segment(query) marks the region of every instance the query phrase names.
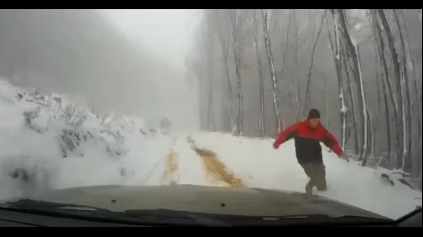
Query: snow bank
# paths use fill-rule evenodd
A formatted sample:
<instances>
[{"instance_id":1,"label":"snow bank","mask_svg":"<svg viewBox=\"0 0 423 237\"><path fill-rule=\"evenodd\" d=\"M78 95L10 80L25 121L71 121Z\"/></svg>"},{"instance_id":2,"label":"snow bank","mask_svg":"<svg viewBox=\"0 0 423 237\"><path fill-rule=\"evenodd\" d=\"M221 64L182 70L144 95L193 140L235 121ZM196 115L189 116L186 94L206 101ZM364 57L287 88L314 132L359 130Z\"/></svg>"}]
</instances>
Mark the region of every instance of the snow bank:
<instances>
[{"instance_id":1,"label":"snow bank","mask_svg":"<svg viewBox=\"0 0 423 237\"><path fill-rule=\"evenodd\" d=\"M10 85L4 81L0 81L0 200L29 195L48 189L58 189L72 187L113 184L144 185L158 185L159 179L156 168L160 171L167 153L173 142L172 137L166 135L158 128L151 128L141 119L133 117L100 117L85 109L69 104L56 95L43 95L35 91L24 91Z\"/></svg>"},{"instance_id":2,"label":"snow bank","mask_svg":"<svg viewBox=\"0 0 423 237\"><path fill-rule=\"evenodd\" d=\"M188 134L184 132L152 127L142 119L134 117L101 117L61 99L60 95L43 95L33 91L27 91L16 88L0 80L0 200L37 194L46 189L58 189L74 187L100 185L163 185L186 184L215 186L260 188L302 192L308 179L296 161L293 141L289 141L277 150L272 149L272 140L264 139L238 138L228 134L199 132ZM363 167L353 161L347 163L324 147L324 161L327 169L328 191L316 193L346 203L392 218L397 218L409 212L421 203L422 194L393 179L394 187L380 176L384 173L393 173L387 170Z\"/></svg>"}]
</instances>

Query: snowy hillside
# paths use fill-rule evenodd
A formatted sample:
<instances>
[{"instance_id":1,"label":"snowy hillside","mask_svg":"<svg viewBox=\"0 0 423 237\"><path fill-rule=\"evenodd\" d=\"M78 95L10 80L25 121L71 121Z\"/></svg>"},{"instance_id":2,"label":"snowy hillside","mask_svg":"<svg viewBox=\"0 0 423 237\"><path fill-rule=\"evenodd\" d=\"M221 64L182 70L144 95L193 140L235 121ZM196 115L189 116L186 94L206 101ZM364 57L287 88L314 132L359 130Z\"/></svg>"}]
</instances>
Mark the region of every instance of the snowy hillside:
<instances>
[{"instance_id":1,"label":"snowy hillside","mask_svg":"<svg viewBox=\"0 0 423 237\"><path fill-rule=\"evenodd\" d=\"M307 178L296 160L292 141L285 143L278 151L272 148L272 139L237 138L227 134L201 132L188 134L181 132L169 131L159 126L150 126L142 119L130 117L100 117L87 110L74 106L61 97L54 95L43 95L33 91L25 91L11 86L4 81L0 81L0 200L41 192L46 189L56 189L83 186L118 184L123 185L164 185L183 184L206 185L232 187L254 187L303 192ZM325 149L324 160L327 169L328 191L318 194L369 210L388 217L397 218L414 209L417 205L421 205L422 192L413 190L396 179L392 179L393 185L380 176L391 172L381 169L364 168L352 161L348 163Z\"/></svg>"},{"instance_id":2,"label":"snowy hillside","mask_svg":"<svg viewBox=\"0 0 423 237\"><path fill-rule=\"evenodd\" d=\"M0 200L23 194L27 191L31 192L45 188L60 188L108 184L148 184L148 174L150 167L155 167L152 163L165 155L172 142L171 137L163 135L164 131L148 127L143 120L129 117L99 117L90 112L67 103L62 97L42 95L36 92L24 91L9 85L3 81L0 82ZM134 167L137 171L132 178L137 180L124 179L129 174L124 167Z\"/></svg>"}]
</instances>

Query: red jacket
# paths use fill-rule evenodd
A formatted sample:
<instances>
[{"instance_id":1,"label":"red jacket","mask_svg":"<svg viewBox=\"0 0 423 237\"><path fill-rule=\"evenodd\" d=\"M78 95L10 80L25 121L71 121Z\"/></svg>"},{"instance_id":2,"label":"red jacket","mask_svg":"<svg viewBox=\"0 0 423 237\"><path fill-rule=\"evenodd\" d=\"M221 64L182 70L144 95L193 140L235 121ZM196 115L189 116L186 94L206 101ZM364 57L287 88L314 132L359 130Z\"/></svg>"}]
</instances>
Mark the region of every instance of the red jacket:
<instances>
[{"instance_id":1,"label":"red jacket","mask_svg":"<svg viewBox=\"0 0 423 237\"><path fill-rule=\"evenodd\" d=\"M299 163L315 163L322 162L322 152L320 142L322 142L340 157L343 153L343 151L335 137L322 125L320 123L317 128L313 129L309 126L309 122L310 121L306 120L295 124L289 127L280 133L275 140L274 147L277 148L283 143L292 138L295 138L296 155Z\"/></svg>"}]
</instances>

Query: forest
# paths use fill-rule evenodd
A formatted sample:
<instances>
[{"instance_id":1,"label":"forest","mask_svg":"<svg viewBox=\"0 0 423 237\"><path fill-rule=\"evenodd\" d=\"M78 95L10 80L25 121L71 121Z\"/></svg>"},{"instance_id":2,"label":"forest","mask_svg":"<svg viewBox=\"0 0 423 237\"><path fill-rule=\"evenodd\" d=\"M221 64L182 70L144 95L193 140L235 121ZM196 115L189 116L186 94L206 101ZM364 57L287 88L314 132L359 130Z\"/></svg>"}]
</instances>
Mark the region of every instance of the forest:
<instances>
[{"instance_id":1,"label":"forest","mask_svg":"<svg viewBox=\"0 0 423 237\"><path fill-rule=\"evenodd\" d=\"M421 181L422 139L422 9L320 9L316 10L284 9L211 9L205 11L197 33L196 44L187 61L190 75L199 82L199 107L202 130L228 132L238 136L259 137L274 137L277 132L297 121L304 119L309 109L314 108L319 109L322 115L322 122L338 139L342 147L359 160L362 166L383 167L400 172L407 176Z\"/></svg>"}]
</instances>

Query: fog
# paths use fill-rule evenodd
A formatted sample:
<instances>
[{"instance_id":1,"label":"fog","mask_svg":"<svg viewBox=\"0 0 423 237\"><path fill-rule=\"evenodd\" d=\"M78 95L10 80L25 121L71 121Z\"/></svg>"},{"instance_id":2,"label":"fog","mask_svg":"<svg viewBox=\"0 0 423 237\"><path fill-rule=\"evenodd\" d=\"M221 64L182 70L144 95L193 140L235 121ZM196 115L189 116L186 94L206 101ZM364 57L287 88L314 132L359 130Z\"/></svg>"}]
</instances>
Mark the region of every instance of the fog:
<instances>
[{"instance_id":1,"label":"fog","mask_svg":"<svg viewBox=\"0 0 423 237\"><path fill-rule=\"evenodd\" d=\"M74 98L77 103L92 108L99 114L115 113L141 116L151 121L157 121L164 117L169 118L177 127L194 129L198 127L197 87L196 82L186 77L185 57L190 47L190 32L195 26L196 11L136 10L1 10L0 12L0 77L6 78L14 85L30 88L34 87L43 92L64 93Z\"/></svg>"}]
</instances>

